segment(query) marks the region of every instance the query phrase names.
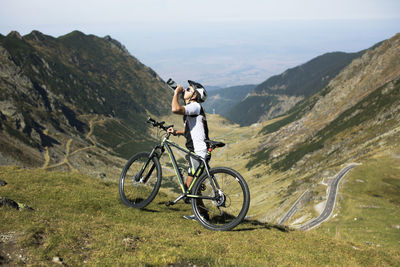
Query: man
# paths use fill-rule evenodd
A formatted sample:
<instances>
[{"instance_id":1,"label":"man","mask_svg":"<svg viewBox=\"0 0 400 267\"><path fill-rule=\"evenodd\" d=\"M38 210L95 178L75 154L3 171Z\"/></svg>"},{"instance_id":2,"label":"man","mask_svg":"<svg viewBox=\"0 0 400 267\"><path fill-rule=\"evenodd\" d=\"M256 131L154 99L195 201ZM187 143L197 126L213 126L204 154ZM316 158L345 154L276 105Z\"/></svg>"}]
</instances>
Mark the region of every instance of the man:
<instances>
[{"instance_id":1,"label":"man","mask_svg":"<svg viewBox=\"0 0 400 267\"><path fill-rule=\"evenodd\" d=\"M205 113L200 103L204 102L207 96L206 91L202 85L193 81L189 80L189 86L186 90L179 84L175 90L171 105L172 111L175 114L183 115L184 126L184 130L177 131L172 127L168 129L168 132L174 135L184 135L186 139L186 146L190 151L203 158L206 159L207 155L207 145L204 140L208 140L208 128ZM201 163L192 157L188 158L189 166L188 176L186 180L186 186L189 187L200 164ZM179 95L183 98L185 105L183 106L178 103ZM194 216L183 216L188 219L194 219ZM208 216L205 210L203 215Z\"/></svg>"}]
</instances>

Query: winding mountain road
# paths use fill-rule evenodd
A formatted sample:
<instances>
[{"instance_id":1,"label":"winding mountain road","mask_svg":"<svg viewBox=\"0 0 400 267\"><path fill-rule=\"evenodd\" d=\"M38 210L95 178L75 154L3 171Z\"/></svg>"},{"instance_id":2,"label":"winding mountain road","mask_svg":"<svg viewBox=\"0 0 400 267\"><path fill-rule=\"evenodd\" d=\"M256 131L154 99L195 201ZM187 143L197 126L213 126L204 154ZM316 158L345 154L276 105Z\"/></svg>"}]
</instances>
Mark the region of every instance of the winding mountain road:
<instances>
[{"instance_id":1,"label":"winding mountain road","mask_svg":"<svg viewBox=\"0 0 400 267\"><path fill-rule=\"evenodd\" d=\"M285 215L279 220L278 224L282 224L290 218L296 212L298 207L297 207L300 201L309 190L307 189L306 191L302 193L302 194L296 201Z\"/></svg>"},{"instance_id":2,"label":"winding mountain road","mask_svg":"<svg viewBox=\"0 0 400 267\"><path fill-rule=\"evenodd\" d=\"M329 192L325 207L321 214L316 218L311 220L300 227L299 229L304 230L309 230L316 227L324 221L328 219L332 214L335 206L336 198L338 190L338 187L341 180L350 170L358 165L360 165L356 163L352 163L341 170L336 176L333 180L329 189Z\"/></svg>"}]
</instances>

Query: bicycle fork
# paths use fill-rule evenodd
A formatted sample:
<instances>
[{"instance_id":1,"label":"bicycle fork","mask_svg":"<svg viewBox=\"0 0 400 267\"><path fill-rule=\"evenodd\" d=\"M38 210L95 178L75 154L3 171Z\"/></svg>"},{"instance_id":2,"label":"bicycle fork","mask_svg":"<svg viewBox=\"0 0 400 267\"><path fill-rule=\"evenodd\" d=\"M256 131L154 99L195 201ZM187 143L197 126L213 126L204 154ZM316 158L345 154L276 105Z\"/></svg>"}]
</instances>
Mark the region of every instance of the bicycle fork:
<instances>
[{"instance_id":1,"label":"bicycle fork","mask_svg":"<svg viewBox=\"0 0 400 267\"><path fill-rule=\"evenodd\" d=\"M151 161L154 156L157 156L157 158L160 158L162 153L159 154L156 151L157 148L161 149L161 152L163 152L161 147L160 146L156 146L151 152L147 160L139 172L134 176L134 180L135 182L139 182L145 184L150 177L155 168L155 164L152 165L149 171L145 177L142 177L145 170Z\"/></svg>"}]
</instances>

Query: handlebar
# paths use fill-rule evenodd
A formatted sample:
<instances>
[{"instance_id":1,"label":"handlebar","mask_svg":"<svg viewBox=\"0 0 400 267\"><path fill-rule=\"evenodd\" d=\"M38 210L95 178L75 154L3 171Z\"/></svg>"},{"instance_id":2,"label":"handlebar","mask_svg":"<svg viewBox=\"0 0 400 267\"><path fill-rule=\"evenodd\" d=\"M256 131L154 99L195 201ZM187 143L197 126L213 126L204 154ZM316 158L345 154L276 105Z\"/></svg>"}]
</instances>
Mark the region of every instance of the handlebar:
<instances>
[{"instance_id":1,"label":"handlebar","mask_svg":"<svg viewBox=\"0 0 400 267\"><path fill-rule=\"evenodd\" d=\"M151 124L154 126L152 127L157 127L165 131L167 131L167 129L172 127L175 125L164 126L165 122L164 121L160 122L158 122L150 117L149 116L146 122Z\"/></svg>"}]
</instances>

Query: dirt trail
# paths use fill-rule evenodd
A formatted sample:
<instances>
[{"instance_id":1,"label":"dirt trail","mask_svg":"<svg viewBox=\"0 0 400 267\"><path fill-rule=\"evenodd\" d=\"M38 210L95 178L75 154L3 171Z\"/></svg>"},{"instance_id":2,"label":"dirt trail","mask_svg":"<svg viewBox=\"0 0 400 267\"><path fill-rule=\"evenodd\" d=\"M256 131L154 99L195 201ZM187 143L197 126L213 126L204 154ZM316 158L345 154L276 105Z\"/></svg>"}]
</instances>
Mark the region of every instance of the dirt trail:
<instances>
[{"instance_id":1,"label":"dirt trail","mask_svg":"<svg viewBox=\"0 0 400 267\"><path fill-rule=\"evenodd\" d=\"M48 169L58 167L64 164L68 166L71 171L77 171L77 169L73 166L69 160L69 156L85 150L91 149L96 147L96 144L92 138L93 131L96 124L104 123L108 118L101 118L100 119L98 115L90 119L89 124L89 131L85 138L90 141L92 145L77 149L73 151L71 151L71 145L73 141L73 139L72 138L68 139L67 144L66 142L65 154L64 158L60 162L55 164L49 165L51 158L50 159L49 148L47 147L45 148L45 152L44 157L45 161L42 167L42 169ZM43 132L46 134L48 133L47 129Z\"/></svg>"},{"instance_id":2,"label":"dirt trail","mask_svg":"<svg viewBox=\"0 0 400 267\"><path fill-rule=\"evenodd\" d=\"M42 167L42 169L46 169L48 166L50 162L50 158L49 151L48 147L45 147L45 153L44 157L45 161ZM47 135L48 135L48 130L46 129L42 132Z\"/></svg>"}]
</instances>

